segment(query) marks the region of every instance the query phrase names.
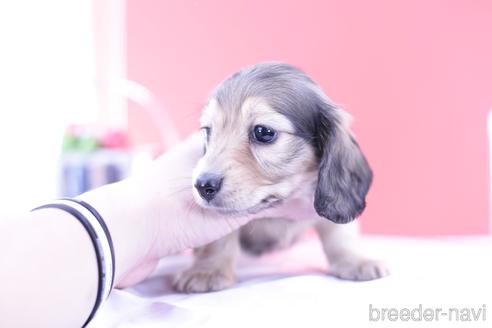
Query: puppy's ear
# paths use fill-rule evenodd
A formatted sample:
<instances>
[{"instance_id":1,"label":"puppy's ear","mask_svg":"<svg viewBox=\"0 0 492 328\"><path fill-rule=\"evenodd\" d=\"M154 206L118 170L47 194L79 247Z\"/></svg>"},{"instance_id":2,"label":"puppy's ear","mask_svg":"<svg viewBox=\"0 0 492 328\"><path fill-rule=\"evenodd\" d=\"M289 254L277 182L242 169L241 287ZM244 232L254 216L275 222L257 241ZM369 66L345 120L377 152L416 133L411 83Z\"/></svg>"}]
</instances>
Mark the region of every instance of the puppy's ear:
<instances>
[{"instance_id":1,"label":"puppy's ear","mask_svg":"<svg viewBox=\"0 0 492 328\"><path fill-rule=\"evenodd\" d=\"M348 223L362 213L366 205L365 198L372 181L372 172L367 161L348 128L348 122L344 121L346 114L341 109L337 108L324 100L319 109L319 118L317 132L318 148L320 159L318 182L315 194L314 207L318 214L336 223Z\"/></svg>"}]
</instances>

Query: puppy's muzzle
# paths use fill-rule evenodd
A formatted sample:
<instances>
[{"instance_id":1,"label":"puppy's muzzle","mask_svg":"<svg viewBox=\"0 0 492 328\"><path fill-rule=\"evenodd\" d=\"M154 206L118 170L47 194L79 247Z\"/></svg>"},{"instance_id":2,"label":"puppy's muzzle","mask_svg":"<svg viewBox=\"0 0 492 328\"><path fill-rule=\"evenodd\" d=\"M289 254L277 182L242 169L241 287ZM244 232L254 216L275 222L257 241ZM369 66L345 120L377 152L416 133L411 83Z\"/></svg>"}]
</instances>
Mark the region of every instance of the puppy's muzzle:
<instances>
[{"instance_id":1,"label":"puppy's muzzle","mask_svg":"<svg viewBox=\"0 0 492 328\"><path fill-rule=\"evenodd\" d=\"M197 178L195 183L195 187L199 193L202 198L207 201L210 201L215 198L215 197L220 190L222 185L223 178L214 174L206 173Z\"/></svg>"}]
</instances>

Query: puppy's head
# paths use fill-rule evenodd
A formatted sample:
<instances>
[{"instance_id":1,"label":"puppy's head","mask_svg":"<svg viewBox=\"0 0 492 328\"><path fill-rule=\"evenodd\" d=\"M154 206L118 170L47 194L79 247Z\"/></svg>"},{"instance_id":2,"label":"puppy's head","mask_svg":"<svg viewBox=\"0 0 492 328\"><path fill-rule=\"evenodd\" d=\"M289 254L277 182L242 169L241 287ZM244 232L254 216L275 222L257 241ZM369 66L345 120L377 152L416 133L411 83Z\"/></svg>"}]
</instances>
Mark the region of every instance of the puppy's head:
<instances>
[{"instance_id":1,"label":"puppy's head","mask_svg":"<svg viewBox=\"0 0 492 328\"><path fill-rule=\"evenodd\" d=\"M243 70L233 75L216 88L206 106L201 119L201 127L206 141L204 154L194 170L193 179L195 200L201 206L218 210L222 212L242 214L253 213L276 204L307 189L314 193L314 206L318 214L338 223L345 223L352 220L362 212L365 206L365 198L372 179L372 174L366 160L348 129L346 115L343 111L332 104L317 85L303 73L290 65L275 63L264 63Z\"/></svg>"}]
</instances>

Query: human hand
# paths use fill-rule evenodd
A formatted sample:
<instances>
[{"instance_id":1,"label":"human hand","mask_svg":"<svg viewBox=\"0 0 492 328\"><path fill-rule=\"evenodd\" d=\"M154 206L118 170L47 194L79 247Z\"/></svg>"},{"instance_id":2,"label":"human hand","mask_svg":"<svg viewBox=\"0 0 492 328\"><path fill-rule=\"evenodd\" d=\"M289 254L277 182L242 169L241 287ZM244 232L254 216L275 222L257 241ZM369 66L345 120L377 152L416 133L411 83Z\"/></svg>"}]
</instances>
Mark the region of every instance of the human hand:
<instances>
[{"instance_id":1,"label":"human hand","mask_svg":"<svg viewBox=\"0 0 492 328\"><path fill-rule=\"evenodd\" d=\"M271 216L290 217L298 219L311 219L317 216L312 204L299 199L291 199L279 206L253 214L238 216L225 215L213 210L202 208L194 202L192 190L192 172L199 159L203 154L203 138L198 134L194 134L158 158L147 171L115 184L85 194L80 196L101 211L109 213L102 216L107 218L115 244L117 264L117 286L122 287L131 286L145 279L153 270L162 257L187 249L201 246L225 236L253 219ZM100 193L105 191L106 202L102 202Z\"/></svg>"}]
</instances>

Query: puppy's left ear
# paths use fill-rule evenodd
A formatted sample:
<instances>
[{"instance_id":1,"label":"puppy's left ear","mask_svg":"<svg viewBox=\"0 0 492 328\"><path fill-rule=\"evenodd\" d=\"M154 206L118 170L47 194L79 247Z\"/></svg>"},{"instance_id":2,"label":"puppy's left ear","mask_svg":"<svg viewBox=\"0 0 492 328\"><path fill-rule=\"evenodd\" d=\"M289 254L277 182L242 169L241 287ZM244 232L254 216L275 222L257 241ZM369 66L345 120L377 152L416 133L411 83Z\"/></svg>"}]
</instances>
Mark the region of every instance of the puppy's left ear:
<instances>
[{"instance_id":1,"label":"puppy's left ear","mask_svg":"<svg viewBox=\"0 0 492 328\"><path fill-rule=\"evenodd\" d=\"M372 172L366 159L348 128L347 114L324 99L319 109L319 118L317 132L318 148L320 159L318 182L315 194L314 207L318 214L336 223L348 223L362 213L366 204L365 199L372 181Z\"/></svg>"}]
</instances>

